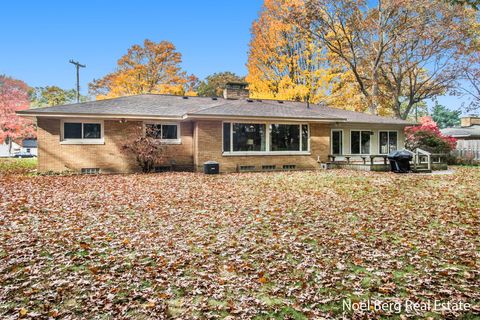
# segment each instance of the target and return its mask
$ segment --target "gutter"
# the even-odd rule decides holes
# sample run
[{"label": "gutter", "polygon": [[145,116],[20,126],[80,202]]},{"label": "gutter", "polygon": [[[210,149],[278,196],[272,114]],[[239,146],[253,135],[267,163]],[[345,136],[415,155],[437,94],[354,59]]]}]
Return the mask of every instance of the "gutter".
[{"label": "gutter", "polygon": [[320,119],[316,118],[284,117],[272,117],[246,116],[224,115],[204,115],[186,114],[183,116],[163,116],[141,115],[130,115],[108,114],[89,114],[67,113],[43,113],[27,112],[17,111],[17,115],[24,117],[43,117],[66,118],[102,119],[132,119],[145,120],[143,119],[152,120],[171,120],[205,119],[224,120],[230,119],[235,120],[276,121],[313,122],[325,122],[329,123],[334,122],[345,122],[348,120],[344,118],[324,118]]},{"label": "gutter", "polygon": [[190,119],[197,119],[228,120],[241,120],[270,121],[278,121],[283,122],[287,121],[304,122],[325,122],[329,123],[336,122],[345,122],[348,120],[344,118],[321,118],[323,119],[304,117],[303,118],[297,117],[272,117],[246,116],[224,115],[205,115],[187,114],[184,119],[192,118]]},{"label": "gutter", "polygon": [[183,120],[183,117],[175,116],[163,116],[141,115],[130,115],[108,114],[88,114],[66,113],[34,113],[20,112],[20,111],[15,114],[24,117],[43,117],[66,118],[71,118],[108,119],[148,119],[157,120],[155,119],[161,120],[165,119],[166,120]]}]

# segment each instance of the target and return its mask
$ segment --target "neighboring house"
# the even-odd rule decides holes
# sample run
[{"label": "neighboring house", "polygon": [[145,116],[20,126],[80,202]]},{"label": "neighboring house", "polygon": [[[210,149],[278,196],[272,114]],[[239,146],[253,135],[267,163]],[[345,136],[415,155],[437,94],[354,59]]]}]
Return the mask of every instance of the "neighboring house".
[{"label": "neighboring house", "polygon": [[56,171],[71,170],[87,172],[130,172],[139,170],[134,156],[123,152],[122,147],[127,142],[145,134],[147,127],[150,134],[167,144],[165,160],[159,167],[167,166],[177,170],[189,170],[202,171],[204,162],[212,160],[219,162],[221,172],[233,172],[245,170],[310,169],[320,168],[319,162],[327,162],[331,154],[336,155],[337,160],[348,157],[349,161],[364,160],[371,155],[384,156],[393,150],[402,149],[404,145],[404,126],[412,124],[402,120],[331,108],[326,106],[286,101],[248,99],[248,92],[243,85],[227,85],[223,98],[193,97],[147,94],[21,111],[19,115],[35,119],[38,126],[38,171]]},{"label": "neighboring house", "polygon": [[472,157],[476,160],[480,160],[480,116],[471,115],[473,116],[461,117],[461,127],[446,128],[441,130],[442,134],[446,135],[451,136],[457,139],[457,154],[462,157]]},{"label": "neighboring house", "polygon": [[22,146],[21,151],[22,153],[26,153],[31,154],[36,156],[38,155],[37,140],[35,139],[24,139],[22,142]]},{"label": "neighboring house", "polygon": [[16,153],[20,152],[21,151],[21,147],[16,143],[7,139],[7,140],[0,144],[0,157],[11,157]]}]

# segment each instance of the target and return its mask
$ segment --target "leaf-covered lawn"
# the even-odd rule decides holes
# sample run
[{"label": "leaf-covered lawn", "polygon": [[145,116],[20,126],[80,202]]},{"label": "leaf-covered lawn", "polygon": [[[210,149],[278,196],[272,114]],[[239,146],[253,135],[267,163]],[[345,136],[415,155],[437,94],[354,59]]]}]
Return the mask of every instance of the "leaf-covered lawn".
[{"label": "leaf-covered lawn", "polygon": [[[480,302],[479,247],[480,169],[458,168],[454,175],[433,176],[343,171],[233,174],[214,176],[190,173],[173,173],[142,175],[78,176],[0,176],[0,318],[36,317],[100,319],[119,318],[143,319],[180,318],[248,318],[269,319],[338,318],[342,316],[342,301],[347,298],[360,302],[372,297],[383,301],[420,300],[465,301],[475,306],[468,312],[449,313],[450,317],[477,317]],[[421,316],[443,318],[449,314],[421,312]],[[376,312],[368,316],[372,318],[389,315]],[[346,312],[346,318],[363,315]]]}]

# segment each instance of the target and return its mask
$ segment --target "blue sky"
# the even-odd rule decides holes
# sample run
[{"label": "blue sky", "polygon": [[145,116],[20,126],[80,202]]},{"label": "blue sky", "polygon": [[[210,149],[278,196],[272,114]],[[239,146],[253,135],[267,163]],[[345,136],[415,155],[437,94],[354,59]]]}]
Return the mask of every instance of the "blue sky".
[{"label": "blue sky", "polygon": [[[218,71],[231,71],[245,76],[248,46],[251,25],[262,6],[263,0],[248,0],[234,1],[226,0],[126,1],[122,0],[82,1],[3,1],[0,23],[0,74],[6,74],[24,81],[31,86],[57,85],[63,88],[75,88],[75,67],[68,63],[69,59],[75,59],[88,66],[81,70],[81,92],[87,94],[87,83],[114,70],[117,59],[123,55],[132,44],[140,44],[147,38],[156,41],[167,40],[172,42],[183,55],[183,69],[201,78]],[[453,109],[460,107],[461,101],[458,97],[441,97],[438,101]]]},{"label": "blue sky", "polygon": [[141,43],[147,38],[156,41],[167,40],[173,42],[183,57],[183,69],[201,78],[218,71],[231,71],[241,75],[245,75],[250,28],[264,1],[258,0],[229,1],[225,0],[183,1],[111,1],[24,1],[19,0],[2,2],[2,19],[0,19],[0,74],[6,74],[25,81],[31,86],[57,85],[64,88],[75,88],[75,67],[68,63],[69,59],[74,59],[86,64],[87,68],[81,70],[81,85],[83,94],[87,92],[87,83],[114,70],[118,58],[125,53],[132,44]]}]

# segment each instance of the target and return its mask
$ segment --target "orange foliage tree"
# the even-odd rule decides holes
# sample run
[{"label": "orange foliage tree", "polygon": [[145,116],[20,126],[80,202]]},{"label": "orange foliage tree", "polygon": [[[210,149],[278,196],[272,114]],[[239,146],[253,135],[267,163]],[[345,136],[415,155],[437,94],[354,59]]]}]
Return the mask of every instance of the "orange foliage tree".
[{"label": "orange foliage tree", "polygon": [[109,74],[100,79],[95,80],[89,84],[89,92],[98,99],[112,98],[120,96],[151,93],[170,94],[184,95],[182,94],[195,95],[194,91],[198,83],[198,79],[193,75],[188,76],[180,67],[181,59],[181,55],[172,43],[167,41],[162,41],[158,43],[146,39],[142,45],[134,45],[128,49],[127,53],[119,59],[117,63],[118,67],[116,71]]},{"label": "orange foliage tree", "polygon": [[260,16],[252,25],[252,37],[249,48],[248,69],[248,76],[246,77],[252,97],[259,98],[272,98],[290,100],[318,102],[325,94],[328,79],[328,75],[324,67],[325,62],[324,55],[315,40],[307,34],[303,33],[293,24],[286,22],[282,19],[293,7],[301,5],[303,0],[265,0]]},{"label": "orange foliage tree", "polygon": [[253,24],[249,55],[247,80],[254,96],[302,100],[309,97],[314,101],[322,100],[336,107],[385,115],[406,119],[415,108],[428,100],[445,93],[454,86],[459,76],[459,63],[466,60],[465,50],[478,40],[480,33],[475,11],[467,6],[452,5],[440,0],[380,0],[376,1],[354,0],[265,0],[260,16]]}]

